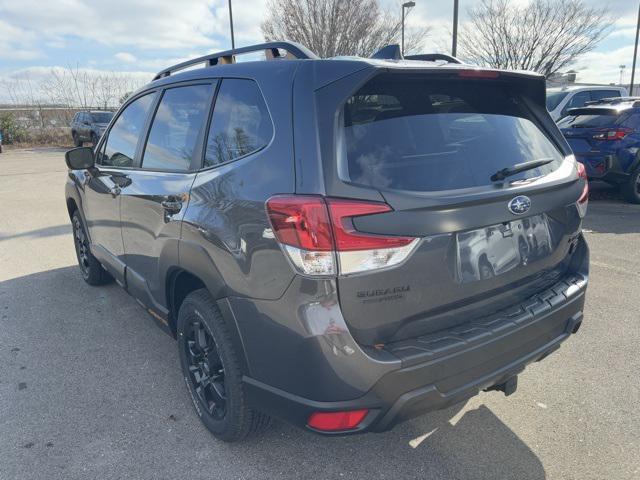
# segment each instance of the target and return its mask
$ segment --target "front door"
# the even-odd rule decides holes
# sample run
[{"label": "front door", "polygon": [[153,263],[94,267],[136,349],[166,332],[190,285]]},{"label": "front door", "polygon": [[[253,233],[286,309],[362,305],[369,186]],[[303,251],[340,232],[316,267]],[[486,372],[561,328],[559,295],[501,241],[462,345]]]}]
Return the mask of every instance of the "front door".
[{"label": "front door", "polygon": [[88,172],[83,208],[92,243],[91,248],[93,254],[120,283],[124,283],[124,248],[121,229],[120,209],[121,205],[120,193],[130,184],[127,173],[135,164],[136,153],[141,135],[155,94],[151,93],[138,98],[128,105],[119,115],[104,142],[100,145],[96,167]]},{"label": "front door", "polygon": [[181,234],[181,221],[188,202],[189,193],[195,177],[195,159],[201,157],[201,149],[207,117],[212,101],[214,86],[211,82],[172,87],[165,90],[159,103],[149,130],[148,139],[141,152],[141,168],[127,173],[128,185],[121,192],[121,209],[122,231],[127,269],[127,287],[132,294],[147,306],[160,310],[164,307],[165,275],[163,270],[164,260],[177,259],[178,244]]}]

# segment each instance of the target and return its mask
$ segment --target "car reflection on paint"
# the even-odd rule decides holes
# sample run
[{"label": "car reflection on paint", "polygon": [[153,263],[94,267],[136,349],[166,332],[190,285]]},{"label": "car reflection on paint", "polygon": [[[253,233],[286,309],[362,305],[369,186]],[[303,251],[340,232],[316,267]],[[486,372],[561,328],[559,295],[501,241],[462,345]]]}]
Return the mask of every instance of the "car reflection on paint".
[{"label": "car reflection on paint", "polygon": [[518,268],[523,268],[531,262],[542,258],[551,252],[551,242],[547,218],[543,215],[537,215],[530,217],[511,221],[476,230],[462,232],[457,235],[457,262],[458,278],[461,283],[465,283],[492,278]]}]

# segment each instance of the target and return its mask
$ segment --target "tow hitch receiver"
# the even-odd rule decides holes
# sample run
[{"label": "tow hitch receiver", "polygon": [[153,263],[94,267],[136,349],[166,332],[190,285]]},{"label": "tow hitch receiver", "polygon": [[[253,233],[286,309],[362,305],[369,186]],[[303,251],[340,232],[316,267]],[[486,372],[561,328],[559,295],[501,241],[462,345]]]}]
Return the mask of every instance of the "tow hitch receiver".
[{"label": "tow hitch receiver", "polygon": [[502,391],[507,397],[513,393],[517,390],[517,374],[516,376],[511,377],[504,382],[499,384],[494,385],[485,389],[484,391]]}]

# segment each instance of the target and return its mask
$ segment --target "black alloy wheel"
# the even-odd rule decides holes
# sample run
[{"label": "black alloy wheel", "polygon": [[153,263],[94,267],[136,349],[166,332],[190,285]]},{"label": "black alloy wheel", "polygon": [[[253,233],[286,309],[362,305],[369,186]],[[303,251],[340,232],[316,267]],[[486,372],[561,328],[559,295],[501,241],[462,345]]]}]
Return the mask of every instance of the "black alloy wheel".
[{"label": "black alloy wheel", "polygon": [[235,442],[243,439],[248,435],[266,428],[270,422],[270,417],[251,408],[243,378],[243,368],[240,359],[243,353],[238,350],[229,331],[229,327],[216,302],[206,289],[199,289],[188,294],[179,307],[176,330],[180,360],[185,383],[195,409],[202,422],[218,439],[228,442]]},{"label": "black alloy wheel", "polygon": [[108,272],[103,268],[99,261],[91,254],[89,238],[86,232],[82,219],[76,210],[71,217],[72,224],[74,244],[78,262],[83,279],[90,285],[101,285],[109,282],[113,279]]},{"label": "black alloy wheel", "polygon": [[209,414],[217,420],[222,420],[226,414],[226,395],[224,366],[220,357],[217,346],[212,336],[202,321],[195,319],[189,323],[182,341],[186,342],[185,349],[187,353],[187,359],[190,378],[199,401]]},{"label": "black alloy wheel", "polygon": [[74,241],[79,266],[81,270],[83,277],[85,280],[89,277],[90,271],[89,256],[90,252],[88,239],[85,232],[79,215],[74,215],[72,220]]}]

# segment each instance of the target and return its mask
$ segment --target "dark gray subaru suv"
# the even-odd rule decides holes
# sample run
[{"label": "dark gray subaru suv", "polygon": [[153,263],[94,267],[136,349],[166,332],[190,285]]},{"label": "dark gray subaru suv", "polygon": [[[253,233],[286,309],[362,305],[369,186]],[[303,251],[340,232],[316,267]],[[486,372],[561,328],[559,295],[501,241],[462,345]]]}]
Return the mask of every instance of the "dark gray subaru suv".
[{"label": "dark gray subaru suv", "polygon": [[[388,47],[372,58],[320,59],[299,44],[276,42],[208,56],[168,68],[124,103],[95,148],[69,150],[66,196],[82,276],[93,286],[115,279],[177,340],[184,380],[198,415],[216,437],[232,442],[265,425],[272,415],[321,434],[384,431],[403,420],[465,400],[483,390],[515,391],[517,375],[529,364],[547,356],[580,327],[588,275],[588,249],[580,230],[588,199],[586,176],[545,108],[545,78],[531,73],[478,69],[438,54],[405,59]],[[234,62],[234,55],[262,51],[268,61]]]}]

